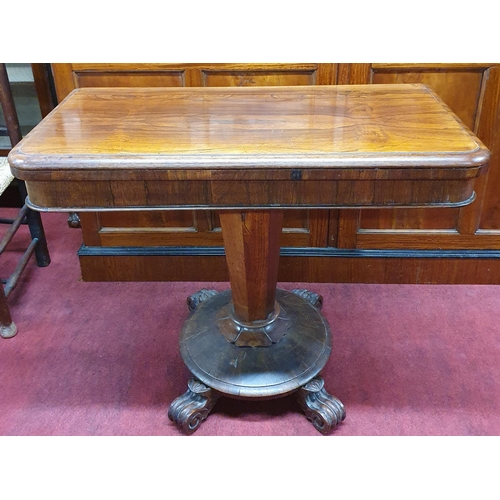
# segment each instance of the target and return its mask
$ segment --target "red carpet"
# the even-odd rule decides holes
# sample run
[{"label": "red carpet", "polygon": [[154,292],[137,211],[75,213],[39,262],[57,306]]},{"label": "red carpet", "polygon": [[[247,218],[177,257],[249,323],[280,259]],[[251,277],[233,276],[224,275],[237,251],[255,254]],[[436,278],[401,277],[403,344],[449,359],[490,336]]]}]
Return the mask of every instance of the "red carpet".
[{"label": "red carpet", "polygon": [[[61,435],[182,435],[166,416],[170,402],[185,391],[189,373],[182,363],[177,346],[179,329],[187,316],[186,297],[202,288],[228,289],[228,283],[81,283],[76,252],[81,243],[80,231],[67,228],[67,214],[42,214],[52,260],[48,268],[37,268],[33,259],[8,301],[19,332],[15,338],[0,341],[0,436]],[[282,289],[307,288],[324,296],[323,312],[332,328],[335,349],[322,374],[328,391],[345,403],[347,418],[331,436],[418,435],[500,435],[500,288],[493,286],[435,286],[283,283]],[[194,436],[237,435],[284,435],[321,436],[307,420],[291,397],[265,402],[246,402],[222,398]],[[6,276],[12,269],[27,238],[19,233],[0,261],[0,275]]]}]

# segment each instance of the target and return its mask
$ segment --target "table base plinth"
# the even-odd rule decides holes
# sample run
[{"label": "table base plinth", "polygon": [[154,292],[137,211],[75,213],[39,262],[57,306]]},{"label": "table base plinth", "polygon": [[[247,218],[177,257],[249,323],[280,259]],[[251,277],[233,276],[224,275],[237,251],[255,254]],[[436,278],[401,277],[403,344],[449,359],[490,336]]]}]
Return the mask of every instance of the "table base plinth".
[{"label": "table base plinth", "polygon": [[188,305],[192,313],[184,325],[180,335],[180,352],[185,364],[193,375],[188,384],[188,391],[173,402],[169,410],[169,418],[189,434],[195,431],[210,412],[220,396],[241,399],[273,399],[294,393],[300,406],[316,428],[323,433],[328,433],[345,418],[345,411],[341,402],[326,392],[323,381],[318,375],[331,354],[331,335],[329,325],[319,311],[321,304],[321,297],[305,290],[286,291],[278,289],[275,294],[278,305],[289,320],[289,325],[284,335],[273,345],[255,347],[239,346],[229,341],[219,328],[221,311],[227,310],[231,302],[230,290],[219,293],[211,290],[202,290],[188,299]]}]

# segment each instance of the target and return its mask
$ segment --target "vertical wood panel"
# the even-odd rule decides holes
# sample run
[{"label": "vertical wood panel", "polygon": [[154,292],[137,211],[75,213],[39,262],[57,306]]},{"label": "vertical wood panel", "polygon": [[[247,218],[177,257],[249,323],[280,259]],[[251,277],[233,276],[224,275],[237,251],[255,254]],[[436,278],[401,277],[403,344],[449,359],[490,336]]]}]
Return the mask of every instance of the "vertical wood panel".
[{"label": "vertical wood panel", "polygon": [[[339,210],[336,215],[332,210],[329,217],[334,220],[337,219],[337,234],[335,242],[338,248],[356,248],[357,235],[363,211],[355,209],[349,210]],[[342,85],[355,84],[368,84],[371,80],[371,65],[363,63],[356,63],[352,64],[339,64],[338,75],[338,83]],[[334,245],[333,238],[330,238],[329,244]]]},{"label": "vertical wood panel", "polygon": [[[431,87],[468,127],[474,130],[491,130],[491,123],[483,125],[488,118],[492,105],[491,88],[498,87],[498,82],[492,85],[485,83],[490,79],[488,65],[450,65],[438,64],[434,65],[398,64],[394,65],[388,64],[378,65],[372,64],[371,82],[384,84],[411,83],[423,83]],[[482,196],[481,192],[485,189],[486,179],[481,177],[476,186],[478,200],[470,206],[459,209],[401,209],[361,210],[359,229],[366,230],[386,230],[386,238],[390,238],[393,231],[409,230],[414,229],[420,231],[415,237],[415,244],[418,248],[418,240],[425,230],[455,230],[465,234],[473,235],[479,224],[479,216],[481,212]],[[366,69],[358,68],[341,68],[345,78],[349,77],[349,83],[360,83],[360,75],[366,74]],[[380,241],[385,236],[381,233],[377,236]],[[353,240],[351,235],[349,241]]]},{"label": "vertical wood panel", "polygon": [[321,85],[335,85],[337,82],[337,78],[338,64],[320,63],[317,69],[317,79],[316,84]]},{"label": "vertical wood panel", "polygon": [[372,83],[371,78],[372,80],[372,71],[371,64],[365,63],[357,63],[352,65],[350,73],[350,79],[349,84],[365,84]]},{"label": "vertical wood panel", "polygon": [[487,76],[487,82],[483,102],[482,111],[477,129],[478,136],[490,150],[492,154],[488,173],[476,182],[476,190],[478,194],[478,203],[464,211],[472,221],[469,226],[473,229],[500,230],[500,144],[500,65],[491,68]]},{"label": "vertical wood panel", "polygon": [[101,227],[99,221],[99,217],[98,213],[92,212],[83,212],[78,214],[80,220],[82,232],[83,241],[85,245],[90,246],[100,246],[101,244],[100,236],[99,232]]},{"label": "vertical wood panel", "polygon": [[76,82],[72,68],[72,64],[68,63],[55,63],[51,65],[52,69],[58,102],[61,102],[70,92],[76,88]]},{"label": "vertical wood panel", "polygon": [[430,70],[418,72],[409,67],[405,72],[401,69],[394,71],[386,69],[382,72],[375,70],[373,73],[372,83],[379,84],[401,84],[422,83],[428,86],[437,93],[440,97],[469,128],[473,131],[481,90],[483,73],[484,69],[480,68],[466,71],[457,71],[452,69],[437,71],[430,71]]},{"label": "vertical wood panel", "polygon": [[308,246],[313,247],[324,247],[328,246],[329,222],[329,210],[309,210],[309,230],[310,238],[309,236]]},{"label": "vertical wood panel", "polygon": [[343,210],[339,210],[337,241],[337,248],[352,249],[356,248],[357,232],[358,232],[360,216],[360,210],[354,209],[347,209]]},{"label": "vertical wood panel", "polygon": [[371,83],[372,65],[368,63],[340,63],[338,69],[338,84],[341,85],[366,84]]},{"label": "vertical wood panel", "polygon": [[43,63],[31,63],[35,86],[37,92],[42,118],[51,112],[54,107],[54,103],[49,76],[49,72],[48,65]]},{"label": "vertical wood panel", "polygon": [[183,84],[187,87],[199,87],[204,86],[204,83],[202,75],[202,71],[198,68],[187,68],[184,72],[184,80]]},{"label": "vertical wood panel", "polygon": [[349,83],[350,69],[352,65],[353,64],[345,63],[341,63],[338,65],[337,76],[337,83],[340,85],[348,85]]}]

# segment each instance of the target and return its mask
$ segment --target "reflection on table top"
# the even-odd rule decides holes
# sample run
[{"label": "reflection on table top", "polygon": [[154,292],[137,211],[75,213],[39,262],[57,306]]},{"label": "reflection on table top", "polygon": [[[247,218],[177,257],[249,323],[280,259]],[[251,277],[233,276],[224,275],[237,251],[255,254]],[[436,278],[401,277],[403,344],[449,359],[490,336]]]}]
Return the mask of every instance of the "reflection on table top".
[{"label": "reflection on table top", "polygon": [[416,166],[421,167],[475,167],[487,163],[488,151],[429,88],[419,85],[309,86],[301,87],[181,88],[84,88],[75,90],[12,151],[9,158],[15,174],[21,178],[28,178],[38,170],[45,171],[76,169],[166,169],[300,167],[323,168],[340,167],[355,168]]}]

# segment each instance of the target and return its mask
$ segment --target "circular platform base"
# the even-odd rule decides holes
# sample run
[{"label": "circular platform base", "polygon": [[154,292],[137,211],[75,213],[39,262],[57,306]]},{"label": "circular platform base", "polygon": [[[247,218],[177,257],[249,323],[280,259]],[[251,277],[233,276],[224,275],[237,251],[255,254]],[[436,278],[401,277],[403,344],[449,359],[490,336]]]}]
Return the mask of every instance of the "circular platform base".
[{"label": "circular platform base", "polygon": [[290,320],[290,325],[283,337],[276,343],[269,346],[253,347],[239,347],[227,340],[221,333],[217,324],[217,315],[231,301],[231,294],[229,290],[209,297],[198,304],[191,316],[185,323],[180,335],[180,351],[185,364],[192,374],[204,384],[224,395],[236,398],[264,399],[284,396],[299,389],[315,377],[325,365],[331,353],[331,335],[328,323],[313,304],[297,294],[278,289],[275,298]]}]

